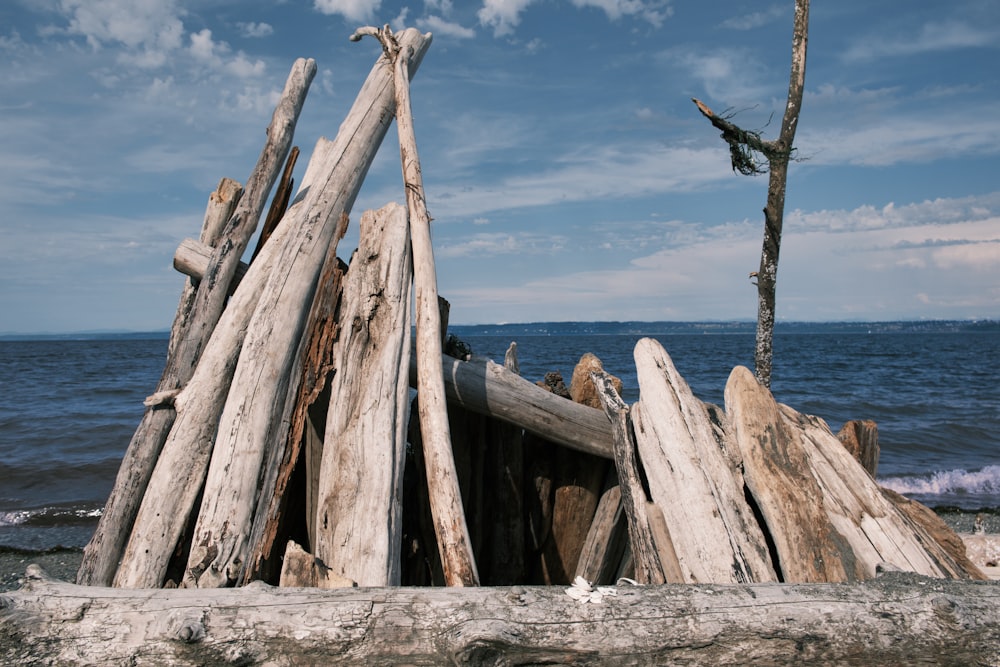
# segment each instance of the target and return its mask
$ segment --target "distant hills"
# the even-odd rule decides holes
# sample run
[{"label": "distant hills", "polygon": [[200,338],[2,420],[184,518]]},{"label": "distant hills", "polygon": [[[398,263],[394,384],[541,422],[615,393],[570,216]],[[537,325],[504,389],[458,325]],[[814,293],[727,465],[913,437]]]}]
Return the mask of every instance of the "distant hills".
[{"label": "distant hills", "polygon": [[[683,334],[753,334],[757,324],[752,321],[690,322],[658,321],[653,322],[633,321],[581,321],[577,322],[549,322],[452,325],[448,330],[459,336],[479,335],[518,336],[547,335],[660,335]],[[944,333],[1000,332],[1000,320],[930,320],[926,321],[839,322],[779,322],[776,326],[776,335],[789,334],[844,334],[897,333],[901,334]],[[165,340],[169,338],[169,330],[146,332],[112,331],[96,331],[61,333],[0,333],[0,341],[52,340]]]}]

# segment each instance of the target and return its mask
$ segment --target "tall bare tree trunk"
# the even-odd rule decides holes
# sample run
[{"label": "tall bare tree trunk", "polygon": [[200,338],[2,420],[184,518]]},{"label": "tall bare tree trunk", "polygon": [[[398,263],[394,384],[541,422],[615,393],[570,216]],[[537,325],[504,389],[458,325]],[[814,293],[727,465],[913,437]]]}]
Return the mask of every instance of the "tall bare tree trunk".
[{"label": "tall bare tree trunk", "polygon": [[776,278],[782,230],[788,166],[802,102],[805,76],[808,33],[809,0],[796,0],[794,22],[790,81],[787,102],[779,137],[773,144],[773,149],[768,157],[770,170],[767,204],[764,210],[765,226],[760,265],[757,275],[758,301],[758,320],[755,351],[755,374],[759,382],[766,387],[770,388],[773,357],[773,336],[775,317]]},{"label": "tall bare tree trunk", "polygon": [[767,202],[765,209],[765,228],[759,270],[750,275],[757,278],[758,298],[758,322],[755,351],[756,378],[764,386],[770,388],[773,356],[773,334],[775,319],[776,277],[781,238],[788,166],[793,148],[793,143],[803,97],[808,36],[809,0],[795,0],[791,70],[787,102],[779,137],[772,141],[763,141],[758,133],[741,129],[724,117],[719,116],[697,99],[693,100],[700,110],[722,133],[722,137],[730,146],[733,169],[746,175],[763,173],[763,169],[752,153],[761,153],[768,163],[769,183]]}]

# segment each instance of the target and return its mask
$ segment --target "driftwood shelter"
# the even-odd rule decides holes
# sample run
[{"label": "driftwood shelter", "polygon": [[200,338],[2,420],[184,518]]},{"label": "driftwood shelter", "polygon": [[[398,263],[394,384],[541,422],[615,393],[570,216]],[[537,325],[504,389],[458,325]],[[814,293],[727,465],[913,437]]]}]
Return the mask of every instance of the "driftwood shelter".
[{"label": "driftwood shelter", "polygon": [[[744,367],[732,370],[722,408],[696,398],[658,341],[641,339],[634,352],[641,398],[630,407],[620,399],[621,385],[592,354],[582,357],[568,385],[554,374],[537,383],[519,376],[514,343],[502,364],[469,356],[447,334],[448,307],[437,293],[429,228],[409,106],[409,81],[430,44],[430,35],[368,28],[356,34],[376,36],[384,48],[334,140],[319,139],[295,197],[290,197],[294,126],[316,67],[311,59],[295,62],[268,131],[267,143],[245,187],[225,178],[210,197],[200,239],[183,242],[174,263],[188,277],[174,323],[164,372],[135,433],[75,584],[54,581],[32,566],[21,589],[0,598],[0,656],[5,664],[456,664],[891,663],[1000,664],[1000,590],[966,554],[965,544],[931,512],[876,485],[877,429],[869,422],[851,422],[836,436],[823,421],[780,404]],[[393,117],[398,123],[406,202],[361,214],[359,246],[346,263],[337,254],[357,192]],[[261,217],[267,219],[249,267],[240,262]]]}]

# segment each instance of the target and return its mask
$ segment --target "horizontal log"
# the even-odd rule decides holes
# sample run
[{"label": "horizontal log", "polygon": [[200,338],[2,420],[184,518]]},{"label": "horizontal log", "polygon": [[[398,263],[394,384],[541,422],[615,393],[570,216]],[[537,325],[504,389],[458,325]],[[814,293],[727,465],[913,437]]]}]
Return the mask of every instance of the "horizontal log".
[{"label": "horizontal log", "polygon": [[[187,238],[180,243],[174,254],[173,265],[177,271],[195,280],[199,280],[203,277],[211,259],[213,248],[198,240]],[[238,263],[230,291],[234,290],[243,278],[249,267],[246,263],[242,261]]]},{"label": "horizontal log", "polygon": [[[553,394],[488,359],[474,358],[466,362],[443,355],[442,360],[447,399],[471,411],[490,416],[521,427],[550,441],[570,448],[609,459],[613,458],[613,437],[610,422],[601,410],[582,405]],[[411,387],[415,386],[415,360],[411,359],[410,376]]]},{"label": "horizontal log", "polygon": [[800,584],[617,586],[598,603],[575,600],[564,587],[276,589],[259,583],[236,589],[134,590],[78,586],[48,579],[37,566],[29,566],[25,586],[0,598],[0,663],[7,665],[159,664],[164,665],[239,664],[243,665],[340,664],[476,664],[766,664],[770,665],[995,664],[1000,652],[1000,585],[985,582],[945,581],[896,572],[854,585]]}]

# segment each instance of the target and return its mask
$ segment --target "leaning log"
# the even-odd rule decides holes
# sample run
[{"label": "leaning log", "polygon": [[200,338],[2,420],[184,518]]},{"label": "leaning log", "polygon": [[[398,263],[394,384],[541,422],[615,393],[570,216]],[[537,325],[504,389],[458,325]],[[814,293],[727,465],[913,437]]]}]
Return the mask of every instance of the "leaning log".
[{"label": "leaning log", "polygon": [[865,570],[857,560],[851,545],[838,530],[824,510],[822,503],[823,491],[810,470],[807,456],[799,442],[799,433],[781,416],[780,407],[768,390],[745,367],[736,367],[731,373],[725,389],[726,411],[743,458],[745,482],[758,507],[775,547],[782,581],[791,582],[829,582],[856,581],[865,577]]},{"label": "leaning log", "polygon": [[444,588],[346,588],[338,589],[274,588],[260,584],[234,589],[191,589],[140,591],[70,585],[48,579],[32,565],[23,588],[0,597],[0,662],[7,665],[167,664],[171,665],[424,664],[549,664],[628,665],[692,664],[845,665],[909,664],[994,665],[1000,655],[1000,585],[984,582],[946,581],[893,572],[863,584],[618,586],[599,603],[582,603],[568,596],[564,587]]},{"label": "leaning log", "polygon": [[[110,585],[127,542],[137,513],[163,446],[176,419],[173,405],[147,400],[146,409],[126,449],[113,487],[94,532],[85,549],[76,581],[83,585]],[[194,309],[197,294],[195,280],[188,280],[183,289],[172,327],[164,370],[153,396],[174,395],[189,381],[194,371],[201,345],[194,349],[181,342],[189,339],[193,325],[196,320]],[[213,247],[219,242],[223,227],[231,216],[242,194],[242,188],[235,180],[224,178],[210,196],[204,217],[199,247],[206,249],[205,268],[210,263]]]},{"label": "leaning log", "polygon": [[735,583],[777,581],[765,539],[744,496],[742,479],[738,477],[736,447],[726,434],[714,428],[704,403],[697,399],[684,379],[680,376],[662,345],[654,339],[644,338],[637,342],[634,352],[641,400],[631,410],[640,459],[645,469],[653,502],[663,511],[686,583]]},{"label": "leaning log", "polygon": [[[383,56],[377,63],[332,144],[320,142],[305,176],[313,185],[297,197],[306,203],[296,215],[286,216],[281,225],[292,227],[278,260],[283,270],[272,274],[252,318],[219,426],[217,439],[205,482],[204,499],[197,519],[185,580],[199,586],[226,586],[238,581],[248,560],[248,538],[258,497],[262,465],[269,457],[269,448],[286,440],[288,423],[285,396],[288,390],[295,355],[320,272],[341,215],[348,213],[388,127],[394,106],[392,92],[391,63]],[[415,70],[430,43],[430,37],[408,29],[400,38],[411,51]]]}]

